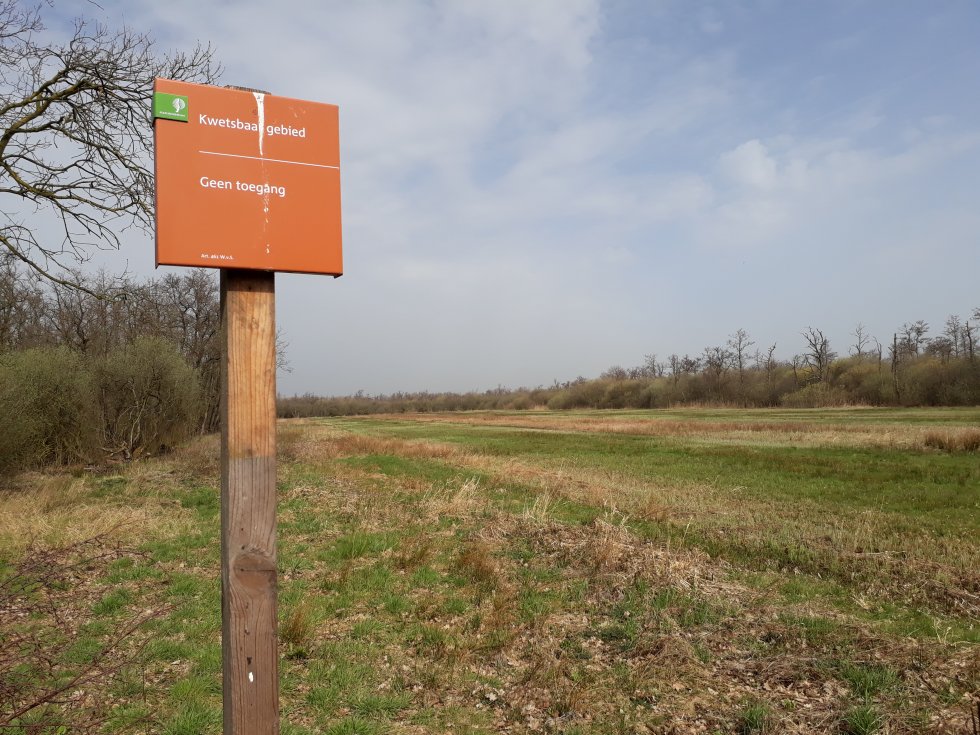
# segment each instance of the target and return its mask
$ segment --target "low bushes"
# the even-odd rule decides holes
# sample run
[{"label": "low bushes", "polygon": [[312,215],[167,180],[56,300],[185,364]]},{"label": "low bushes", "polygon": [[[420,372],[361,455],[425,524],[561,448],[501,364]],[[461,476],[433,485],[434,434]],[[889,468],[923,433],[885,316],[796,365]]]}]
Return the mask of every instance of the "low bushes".
[{"label": "low bushes", "polygon": [[99,461],[107,456],[131,457],[137,454],[160,451],[187,437],[196,429],[199,418],[199,390],[196,374],[171,343],[155,338],[142,338],[108,353],[105,357],[93,358],[64,347],[39,348],[0,354],[0,472],[48,465]]},{"label": "low bushes", "polygon": [[781,402],[784,407],[799,408],[839,407],[849,405],[849,398],[847,392],[838,387],[823,383],[813,383],[782,397]]},{"label": "low bushes", "polygon": [[27,350],[0,356],[0,419],[4,428],[0,433],[0,470],[84,461],[95,455],[99,444],[99,433],[96,429],[98,416],[95,382],[91,371],[86,368],[82,355],[63,347]]},{"label": "low bushes", "polygon": [[200,390],[195,372],[184,360],[173,345],[159,338],[144,338],[111,353],[98,363],[95,372],[98,385],[103,445],[111,453],[128,457],[144,452],[154,453],[171,447],[193,433],[198,421]]}]

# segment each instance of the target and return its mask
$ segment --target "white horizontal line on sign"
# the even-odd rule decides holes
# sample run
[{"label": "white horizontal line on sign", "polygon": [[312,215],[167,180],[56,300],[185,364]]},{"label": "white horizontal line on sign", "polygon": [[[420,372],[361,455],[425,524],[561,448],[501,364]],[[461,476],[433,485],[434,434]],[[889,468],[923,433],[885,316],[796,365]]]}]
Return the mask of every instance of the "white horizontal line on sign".
[{"label": "white horizontal line on sign", "polygon": [[210,155],[265,161],[304,166],[307,166],[339,170],[339,166],[285,160],[251,156],[238,154],[234,154],[200,150],[199,153]]}]

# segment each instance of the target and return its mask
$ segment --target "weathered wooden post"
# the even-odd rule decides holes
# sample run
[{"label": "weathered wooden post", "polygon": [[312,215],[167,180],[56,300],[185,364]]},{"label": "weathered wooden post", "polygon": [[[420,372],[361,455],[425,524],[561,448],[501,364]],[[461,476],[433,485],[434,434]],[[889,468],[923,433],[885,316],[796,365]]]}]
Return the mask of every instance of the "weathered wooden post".
[{"label": "weathered wooden post", "polygon": [[224,733],[231,735],[266,735],[279,732],[277,616],[276,509],[275,272],[222,269],[221,274],[222,372],[221,474],[221,538],[222,628]]},{"label": "weathered wooden post", "polygon": [[337,106],[295,100],[241,88],[220,88],[157,78],[153,102],[157,207],[156,230],[156,264],[221,267],[222,377],[221,498],[221,553],[224,734],[229,735],[277,735],[279,731],[278,684],[276,507],[275,271],[289,271],[339,276],[342,272],[338,112]]}]

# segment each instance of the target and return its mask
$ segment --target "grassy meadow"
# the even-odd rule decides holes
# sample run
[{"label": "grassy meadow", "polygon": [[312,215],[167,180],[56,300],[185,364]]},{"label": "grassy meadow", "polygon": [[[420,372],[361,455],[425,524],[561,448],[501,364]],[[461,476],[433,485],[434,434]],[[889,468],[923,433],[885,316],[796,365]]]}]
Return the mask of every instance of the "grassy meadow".
[{"label": "grassy meadow", "polygon": [[[289,734],[378,735],[385,733],[969,733],[980,687],[980,409],[693,410],[480,412],[292,420],[279,423],[279,580],[283,733]],[[94,472],[20,475],[0,493],[0,724],[40,723],[34,732],[124,732],[187,735],[221,732],[218,466],[216,437],[206,437],[168,456]],[[59,702],[26,708],[47,688]],[[77,729],[58,730],[67,715]]]}]

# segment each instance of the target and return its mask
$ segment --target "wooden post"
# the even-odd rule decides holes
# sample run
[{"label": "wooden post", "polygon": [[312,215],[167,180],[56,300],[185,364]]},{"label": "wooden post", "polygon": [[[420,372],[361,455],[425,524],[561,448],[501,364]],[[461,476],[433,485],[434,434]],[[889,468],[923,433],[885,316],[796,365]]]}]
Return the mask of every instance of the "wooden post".
[{"label": "wooden post", "polygon": [[275,289],[273,272],[223,269],[221,273],[222,377],[221,502],[223,705],[224,735],[277,735],[279,731],[277,619],[276,492]]}]

